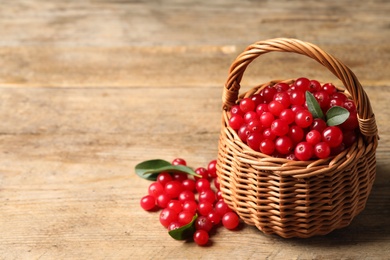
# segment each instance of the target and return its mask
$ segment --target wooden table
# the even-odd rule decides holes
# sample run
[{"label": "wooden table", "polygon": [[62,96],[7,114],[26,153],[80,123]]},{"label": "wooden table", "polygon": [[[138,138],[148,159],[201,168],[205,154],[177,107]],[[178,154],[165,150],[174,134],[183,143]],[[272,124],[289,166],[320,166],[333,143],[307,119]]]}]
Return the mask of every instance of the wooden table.
[{"label": "wooden table", "polygon": [[[71,1],[18,0],[2,2],[0,15],[0,259],[390,259],[390,160],[389,113],[390,2],[380,0],[359,2],[349,1],[240,1],[226,0],[189,2],[185,1]],[[377,177],[365,210],[346,228],[335,231],[326,236],[307,239],[286,239],[265,235],[253,227],[242,225],[239,231],[231,231],[221,228],[211,237],[212,243],[207,247],[200,247],[193,243],[173,241],[158,221],[158,212],[144,212],[139,205],[140,198],[147,193],[149,182],[135,175],[133,166],[142,161],[154,158],[169,160],[178,157],[185,158],[191,167],[206,166],[209,161],[216,158],[220,124],[222,90],[230,64],[246,46],[256,41],[275,37],[291,37],[315,43],[344,62],[355,72],[372,101],[381,138],[377,152]],[[327,70],[305,57],[275,53],[267,55],[254,62],[245,74],[243,85],[247,88],[272,79],[304,76],[337,83],[337,79]]]}]

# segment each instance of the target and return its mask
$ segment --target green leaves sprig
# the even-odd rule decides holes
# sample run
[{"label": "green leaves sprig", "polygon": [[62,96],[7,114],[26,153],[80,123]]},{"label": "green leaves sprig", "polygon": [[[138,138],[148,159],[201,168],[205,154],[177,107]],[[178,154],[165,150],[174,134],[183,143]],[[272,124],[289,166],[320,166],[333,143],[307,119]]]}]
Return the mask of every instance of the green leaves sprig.
[{"label": "green leaves sprig", "polygon": [[308,110],[310,111],[314,118],[320,118],[326,121],[327,125],[330,126],[334,126],[339,125],[345,122],[348,118],[350,114],[348,110],[342,107],[338,106],[334,106],[332,107],[327,111],[325,117],[320,106],[318,102],[312,93],[308,91],[307,90],[305,94]]},{"label": "green leaves sprig", "polygon": [[142,178],[152,181],[156,181],[158,174],[165,171],[168,172],[181,172],[198,177],[202,177],[200,175],[196,174],[194,170],[189,167],[182,165],[173,165],[169,162],[161,159],[151,159],[153,160],[148,160],[140,163],[135,166],[135,170],[136,174]]}]

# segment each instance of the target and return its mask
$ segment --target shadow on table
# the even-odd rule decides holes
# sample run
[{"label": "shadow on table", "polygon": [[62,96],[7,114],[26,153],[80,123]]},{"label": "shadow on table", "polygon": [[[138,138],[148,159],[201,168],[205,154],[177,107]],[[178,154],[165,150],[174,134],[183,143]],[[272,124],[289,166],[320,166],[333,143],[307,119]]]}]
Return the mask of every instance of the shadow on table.
[{"label": "shadow on table", "polygon": [[291,239],[290,241],[298,244],[303,243],[307,246],[321,246],[325,247],[339,245],[337,246],[360,244],[366,242],[390,240],[390,172],[389,165],[381,164],[377,164],[377,172],[375,181],[370,195],[367,202],[366,207],[352,222],[349,226],[332,232],[328,235],[309,238],[310,239]]}]

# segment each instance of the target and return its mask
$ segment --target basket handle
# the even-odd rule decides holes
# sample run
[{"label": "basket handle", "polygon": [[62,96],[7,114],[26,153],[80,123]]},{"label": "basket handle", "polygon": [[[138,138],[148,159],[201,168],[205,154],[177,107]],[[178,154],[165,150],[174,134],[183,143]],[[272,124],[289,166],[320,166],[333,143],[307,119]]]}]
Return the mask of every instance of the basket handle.
[{"label": "basket handle", "polygon": [[337,59],[313,44],[295,39],[283,38],[276,38],[264,41],[260,41],[248,46],[236,59],[232,64],[230,68],[228,78],[225,84],[222,100],[223,104],[223,109],[227,111],[236,103],[239,95],[240,83],[246,68],[251,62],[259,56],[271,52],[288,52],[300,54],[307,56],[315,60],[324,66],[342,81],[342,82],[351,95],[357,107],[359,126],[362,134],[370,139],[378,137],[377,128],[374,114],[368,97],[354,73],[345,65]]}]

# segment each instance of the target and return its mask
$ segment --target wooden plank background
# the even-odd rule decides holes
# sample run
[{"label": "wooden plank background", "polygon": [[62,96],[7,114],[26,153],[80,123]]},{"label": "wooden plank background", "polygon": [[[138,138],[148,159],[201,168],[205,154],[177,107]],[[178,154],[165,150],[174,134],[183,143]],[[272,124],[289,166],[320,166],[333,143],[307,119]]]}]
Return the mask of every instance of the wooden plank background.
[{"label": "wooden plank background", "polygon": [[[385,0],[365,1],[249,1],[218,0],[214,1],[146,1],[112,0],[70,1],[17,0],[1,2],[0,19],[0,259],[223,259],[227,258],[246,259],[387,259],[390,254],[390,215],[389,112],[390,2]],[[371,99],[381,137],[377,153],[377,177],[365,211],[348,227],[325,236],[308,239],[285,239],[261,234],[257,229],[244,225],[236,232],[220,229],[211,237],[212,243],[209,247],[199,247],[192,243],[183,243],[172,240],[158,222],[158,213],[144,212],[139,206],[139,199],[146,194],[148,182],[135,176],[133,168],[139,162],[153,158],[171,159],[183,156],[191,167],[203,166],[216,157],[220,123],[221,92],[230,64],[246,46],[256,41],[276,37],[291,37],[315,43],[341,60],[355,72]],[[305,76],[338,83],[334,76],[311,60],[297,55],[272,53],[261,57],[248,68],[243,81],[243,89],[272,79]]]}]

